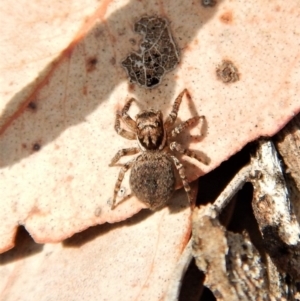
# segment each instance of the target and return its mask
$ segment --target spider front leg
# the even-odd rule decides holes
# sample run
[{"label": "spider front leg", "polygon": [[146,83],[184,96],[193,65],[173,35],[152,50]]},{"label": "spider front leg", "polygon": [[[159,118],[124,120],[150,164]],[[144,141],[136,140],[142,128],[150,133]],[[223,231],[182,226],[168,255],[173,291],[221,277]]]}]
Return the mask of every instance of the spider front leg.
[{"label": "spider front leg", "polygon": [[[124,178],[126,172],[130,169],[133,164],[135,160],[135,159],[132,160],[124,164],[121,169],[119,173],[117,181],[115,185],[113,199],[111,203],[111,209],[113,209],[115,208],[116,198],[121,186],[121,184]],[[123,199],[127,198],[126,199],[130,196],[128,196]]]},{"label": "spider front leg", "polygon": [[131,130],[135,132],[137,128],[136,123],[127,113],[130,107],[132,102],[137,100],[133,99],[135,98],[130,98],[126,103],[121,113],[122,119],[129,128]]},{"label": "spider front leg", "polygon": [[180,153],[188,156],[189,157],[193,158],[206,165],[210,164],[209,163],[209,159],[204,157],[204,154],[202,157],[204,158],[202,158],[194,152],[188,149],[186,149],[180,144],[174,141],[170,143],[170,148],[173,152],[175,150]]},{"label": "spider front leg", "polygon": [[192,196],[191,193],[191,189],[188,182],[185,174],[185,170],[183,165],[180,162],[175,156],[171,156],[172,159],[175,165],[175,166],[179,173],[180,178],[181,178],[184,188],[188,196],[188,200],[191,205],[193,202]]},{"label": "spider front leg", "polygon": [[201,128],[200,136],[202,136],[202,132],[203,122],[205,120],[205,116],[196,116],[191,118],[190,118],[184,122],[181,123],[177,126],[171,131],[171,135],[170,136],[174,138],[175,137],[188,127],[189,127],[193,126],[196,122],[200,120],[202,121]]},{"label": "spider front leg", "polygon": [[174,102],[172,110],[164,124],[167,128],[174,124],[175,120],[176,122],[177,115],[180,105],[181,104],[184,93],[187,93],[189,97],[190,97],[188,93],[187,89],[184,89],[177,97]]},{"label": "spider front leg", "polygon": [[[118,112],[116,114],[115,126],[114,127],[117,133],[121,136],[127,139],[131,140],[135,140],[136,138],[135,129],[136,131],[136,123],[127,113],[130,107],[132,102],[136,100],[134,98],[130,98],[132,99],[129,99],[123,108],[121,112],[122,113]],[[133,132],[128,131],[122,128],[120,123],[120,119],[122,119],[124,122]]]},{"label": "spider front leg", "polygon": [[140,150],[138,147],[131,147],[133,148],[128,148],[119,150],[116,154],[112,159],[110,164],[109,165],[109,166],[113,166],[117,161],[119,161],[120,158],[127,155],[132,155],[136,154],[141,151]]},{"label": "spider front leg", "polygon": [[120,122],[121,116],[119,112],[117,112],[116,117],[115,123],[115,127],[114,127],[117,133],[121,136],[127,139],[131,140],[135,140],[136,138],[136,134],[132,132],[126,130],[122,128],[121,127]]}]

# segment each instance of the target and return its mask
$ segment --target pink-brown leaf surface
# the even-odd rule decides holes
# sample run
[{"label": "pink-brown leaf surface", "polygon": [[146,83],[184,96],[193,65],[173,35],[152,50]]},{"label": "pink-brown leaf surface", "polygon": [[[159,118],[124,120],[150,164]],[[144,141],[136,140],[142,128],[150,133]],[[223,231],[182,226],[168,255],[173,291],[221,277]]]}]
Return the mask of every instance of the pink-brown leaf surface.
[{"label": "pink-brown leaf surface", "polygon": [[183,191],[177,193],[172,208],[172,212],[167,208],[155,213],[145,210],[124,222],[93,227],[66,240],[62,243],[41,245],[34,243],[30,237],[22,229],[17,237],[17,244],[15,248],[5,253],[0,255],[0,300],[12,301],[23,300],[140,300],[163,300],[175,267],[183,248],[188,240],[190,232],[190,212],[187,208]]},{"label": "pink-brown leaf surface", "polygon": [[[128,141],[117,135],[114,130],[115,114],[131,96],[138,100],[129,113],[134,117],[137,112],[151,107],[162,110],[165,117],[170,112],[173,101],[185,87],[190,91],[192,101],[184,97],[178,120],[184,120],[197,114],[206,116],[205,135],[200,139],[191,138],[189,133],[196,135],[201,131],[197,126],[181,135],[180,140],[186,147],[205,153],[211,160],[208,167],[190,160],[187,164],[187,179],[192,180],[211,170],[258,136],[272,136],[299,111],[299,74],[300,70],[299,31],[298,27],[300,9],[293,1],[281,2],[260,2],[219,1],[215,7],[203,7],[200,1],[188,2],[168,0],[152,1],[104,1],[96,2],[90,1],[42,2],[21,2],[13,6],[7,2],[3,5],[1,20],[2,30],[1,51],[3,59],[1,63],[0,174],[1,207],[0,248],[3,252],[13,247],[17,226],[23,225],[37,243],[59,242],[93,225],[118,222],[127,219],[145,207],[134,197],[111,210],[109,204],[120,167],[108,167],[110,160],[119,149],[136,145],[135,141]],[[157,88],[148,90],[129,84],[126,73],[119,63],[132,51],[138,51],[141,37],[134,33],[133,24],[144,15],[159,15],[169,20],[171,32],[180,51],[181,62],[176,69],[168,73]],[[238,71],[238,81],[225,83],[217,77],[216,70],[224,60],[231,61]],[[138,231],[144,227],[144,221],[140,220],[133,235],[139,237],[139,242],[147,249],[148,237]],[[189,220],[189,209],[176,212],[178,222],[184,230]],[[157,223],[154,217],[169,211],[165,209],[148,217],[147,222]],[[173,236],[181,243],[186,237],[187,230]],[[130,192],[127,175],[123,185],[125,191]],[[173,235],[174,230],[170,227],[169,232],[162,237]],[[117,226],[114,230],[122,238],[122,232]],[[92,251],[88,257],[102,257]],[[13,271],[17,266],[8,266],[7,271]],[[83,261],[72,253],[76,262]],[[123,237],[123,242],[131,243],[129,239]],[[50,245],[58,252],[59,247]],[[175,253],[180,254],[178,247]]]}]

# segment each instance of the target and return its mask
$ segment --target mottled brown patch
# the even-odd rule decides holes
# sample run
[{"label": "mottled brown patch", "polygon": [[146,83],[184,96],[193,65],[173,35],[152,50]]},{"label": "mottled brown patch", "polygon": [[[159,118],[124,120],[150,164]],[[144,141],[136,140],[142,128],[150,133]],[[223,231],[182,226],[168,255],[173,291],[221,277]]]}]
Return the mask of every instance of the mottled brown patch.
[{"label": "mottled brown patch", "polygon": [[216,70],[217,78],[221,80],[224,83],[232,83],[238,81],[240,77],[240,75],[237,68],[233,63],[232,61],[228,60],[224,60],[217,66]]},{"label": "mottled brown patch", "polygon": [[83,91],[82,89],[83,95],[87,95],[87,91],[88,91],[86,84],[84,87],[83,85]]},{"label": "mottled brown patch", "polygon": [[86,68],[87,72],[91,72],[95,70],[96,68],[97,62],[98,64],[98,59],[95,57],[90,57],[89,59],[88,57],[86,64]]},{"label": "mottled brown patch", "polygon": [[110,59],[110,63],[113,65],[117,64],[116,63],[116,61],[115,57],[113,57]]},{"label": "mottled brown patch", "polygon": [[233,16],[231,11],[228,11],[224,13],[220,16],[220,21],[223,23],[228,24],[232,24],[233,20]]}]

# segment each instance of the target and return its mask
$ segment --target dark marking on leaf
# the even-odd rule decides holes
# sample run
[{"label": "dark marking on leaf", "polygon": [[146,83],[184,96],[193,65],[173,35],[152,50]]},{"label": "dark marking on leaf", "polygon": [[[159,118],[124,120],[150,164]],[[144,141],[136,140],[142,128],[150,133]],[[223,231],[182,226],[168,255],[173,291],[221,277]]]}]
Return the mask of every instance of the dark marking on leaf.
[{"label": "dark marking on leaf", "polygon": [[220,17],[220,21],[223,23],[227,24],[231,24],[233,21],[233,16],[231,11],[230,11],[223,13]]},{"label": "dark marking on leaf", "polygon": [[227,83],[232,83],[237,81],[240,79],[240,75],[237,68],[233,63],[232,61],[228,60],[223,60],[221,64],[217,66],[216,72],[217,76],[217,78],[221,80],[224,83],[229,84]]},{"label": "dark marking on leaf", "polygon": [[39,151],[41,149],[41,145],[38,143],[34,143],[32,149],[34,151]]},{"label": "dark marking on leaf", "polygon": [[86,65],[87,72],[91,72],[95,70],[96,68],[97,62],[98,64],[98,59],[96,57],[92,57],[88,59]]},{"label": "dark marking on leaf", "polygon": [[32,111],[36,111],[37,109],[37,104],[35,102],[31,101],[30,103],[29,101],[28,107],[27,105],[28,109],[30,109]]},{"label": "dark marking on leaf", "polygon": [[165,73],[175,68],[179,62],[179,53],[172,36],[169,28],[169,24],[166,19],[155,16],[149,17],[147,16],[140,19],[134,26],[134,30],[143,36],[143,39],[140,46],[140,53],[133,52],[122,61],[122,65],[127,72],[130,82],[135,83],[146,88],[152,88],[159,85]]}]

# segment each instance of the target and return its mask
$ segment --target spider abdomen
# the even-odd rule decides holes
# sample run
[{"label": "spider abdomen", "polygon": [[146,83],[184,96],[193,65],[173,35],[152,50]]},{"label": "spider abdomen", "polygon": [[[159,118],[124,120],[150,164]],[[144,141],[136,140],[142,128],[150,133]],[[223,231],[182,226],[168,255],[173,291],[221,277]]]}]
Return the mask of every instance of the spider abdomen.
[{"label": "spider abdomen", "polygon": [[131,170],[130,179],[130,184],[132,191],[137,197],[140,200],[149,205],[149,208],[153,210],[165,204],[171,197],[175,189],[175,184],[176,180],[174,170],[173,163],[167,154],[159,152],[144,152],[136,158],[136,160]]}]

